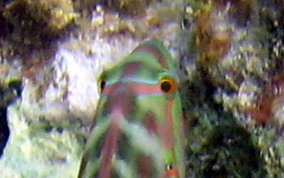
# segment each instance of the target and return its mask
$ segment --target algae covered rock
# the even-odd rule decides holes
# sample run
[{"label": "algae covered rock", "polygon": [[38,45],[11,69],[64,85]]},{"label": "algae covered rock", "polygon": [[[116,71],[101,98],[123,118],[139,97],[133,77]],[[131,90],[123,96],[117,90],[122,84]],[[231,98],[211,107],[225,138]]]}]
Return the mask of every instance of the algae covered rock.
[{"label": "algae covered rock", "polygon": [[[183,101],[185,114],[187,149],[187,177],[284,177],[283,127],[279,127],[283,121],[282,105],[284,44],[283,1],[250,0],[246,1],[225,0],[221,1],[179,0],[144,0],[135,1],[131,0],[108,1],[94,0],[12,0],[10,1],[0,1],[0,33],[0,57],[0,82],[4,87],[3,92],[9,99],[9,81],[22,80],[22,91],[19,98],[5,106],[10,135],[0,161],[1,177],[76,177],[81,154],[88,137],[98,98],[97,79],[100,72],[125,56],[142,41],[152,38],[161,40],[180,64],[182,78],[180,91],[184,94]],[[269,98],[272,102],[266,102],[263,98]]]},{"label": "algae covered rock", "polygon": [[[20,61],[19,77],[22,81],[22,92],[19,98],[7,108],[8,125],[10,130],[10,135],[2,156],[0,162],[1,173],[3,177],[69,177],[76,177],[78,172],[79,164],[84,146],[89,134],[96,108],[97,101],[99,97],[98,93],[97,80],[101,71],[127,55],[133,48],[146,39],[154,37],[164,41],[165,45],[171,49],[171,52],[177,59],[184,47],[179,49],[179,43],[176,39],[181,38],[180,19],[174,17],[181,17],[182,7],[177,5],[180,1],[176,2],[174,7],[168,2],[154,2],[153,6],[147,5],[144,13],[138,15],[130,13],[125,16],[121,16],[122,12],[111,10],[103,5],[98,5],[90,10],[92,15],[87,16],[79,12],[74,13],[73,6],[73,1],[40,1],[17,0],[8,2],[3,11],[4,17],[15,29],[10,33],[6,34],[1,44],[7,43],[13,51],[11,55],[3,55],[3,61]],[[172,12],[179,8],[177,13],[166,17],[156,12],[155,7],[163,14],[167,11]],[[150,19],[157,19],[160,23],[148,23]],[[72,25],[74,19],[74,30],[66,28]]]},{"label": "algae covered rock", "polygon": [[[283,96],[283,63],[284,56],[283,49],[283,23],[280,23],[283,13],[283,1],[264,1],[260,0],[244,1],[200,1],[190,0],[185,3],[187,3],[187,10],[186,15],[193,14],[192,16],[185,16],[186,23],[194,22],[187,27],[191,27],[190,50],[196,54],[194,59],[187,57],[196,67],[187,66],[186,69],[190,74],[189,79],[192,84],[189,84],[189,89],[196,93],[197,91],[201,93],[196,96],[191,96],[191,101],[190,108],[196,108],[193,112],[189,112],[189,117],[197,128],[193,129],[202,130],[202,123],[214,118],[214,113],[230,113],[232,115],[223,119],[220,123],[225,122],[231,119],[250,136],[250,144],[256,152],[251,156],[259,160],[251,163],[251,174],[246,174],[247,170],[239,164],[234,165],[230,163],[221,174],[213,175],[217,177],[226,175],[227,170],[235,175],[232,177],[261,177],[265,176],[270,177],[283,177],[283,165],[281,161],[283,156],[281,147],[283,139],[283,114],[282,110]],[[197,147],[199,151],[191,153],[194,160],[196,154],[202,154],[203,151],[211,153],[205,155],[206,161],[202,160],[200,166],[212,165],[205,162],[208,160],[222,164],[224,153],[230,153],[233,160],[235,152],[228,147],[220,153],[217,150],[216,154],[211,155],[212,151],[207,150],[203,143],[195,144],[191,149]],[[202,117],[198,117],[203,111],[195,111],[203,108],[203,103],[210,104],[209,107],[214,108],[213,113]],[[241,152],[248,148],[240,143],[239,148]],[[224,129],[222,134],[225,135],[232,131]],[[260,163],[258,169],[253,168],[257,161]],[[191,137],[189,133],[189,140],[196,143]],[[220,121],[220,116],[217,116],[216,122]],[[220,145],[215,146],[209,148],[213,150]],[[206,136],[203,137],[200,140],[206,140]],[[204,175],[205,168],[202,173],[197,175]],[[196,175],[194,169],[191,175]],[[246,157],[251,157],[248,152]],[[206,125],[208,128],[215,127]],[[235,170],[241,171],[236,174]],[[217,170],[222,168],[217,166]],[[199,131],[200,134],[204,132]]]},{"label": "algae covered rock", "polygon": [[24,0],[15,0],[8,3],[3,9],[3,16],[6,20],[7,23],[12,24],[13,30],[12,39],[18,42],[23,42],[28,45],[36,43],[40,44],[45,43],[44,41],[56,36],[60,33],[62,29],[72,22],[77,15],[74,11],[72,1],[68,0],[59,0],[61,1],[53,0],[42,1]]}]

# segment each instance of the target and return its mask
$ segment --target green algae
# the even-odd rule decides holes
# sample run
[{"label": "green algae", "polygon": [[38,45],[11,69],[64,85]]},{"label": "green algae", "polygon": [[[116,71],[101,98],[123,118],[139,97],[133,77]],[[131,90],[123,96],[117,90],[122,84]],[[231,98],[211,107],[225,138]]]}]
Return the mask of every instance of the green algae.
[{"label": "green algae", "polygon": [[[222,3],[231,2],[230,7],[226,10],[228,19],[221,21],[223,25],[234,24],[234,31],[240,30],[239,36],[234,36],[230,40],[231,45],[230,50],[225,56],[218,56],[213,63],[202,61],[199,65],[195,74],[189,77],[189,88],[181,89],[185,91],[189,89],[189,93],[183,98],[189,98],[185,103],[187,119],[190,124],[195,123],[187,130],[188,136],[188,143],[189,177],[206,177],[210,176],[217,177],[283,177],[283,149],[283,126],[281,130],[281,118],[275,119],[271,118],[267,118],[267,122],[263,124],[258,123],[252,120],[247,112],[248,108],[255,104],[252,98],[257,98],[262,87],[266,86],[272,83],[271,78],[283,75],[283,31],[284,25],[280,20],[283,16],[283,8],[275,8],[284,6],[282,1],[275,1],[269,2],[260,0],[258,1],[247,1],[242,8],[242,4],[236,1],[186,1],[196,18],[203,14],[198,12],[209,12],[217,7],[217,11],[222,14],[223,7]],[[215,24],[211,21],[215,19],[215,23],[221,23],[214,13],[208,22],[202,20],[204,27],[197,29],[195,24],[191,30],[193,35],[204,34],[208,36]],[[202,53],[206,54],[208,49],[204,48],[195,50],[197,58],[202,57]],[[196,41],[198,37],[188,37],[195,40],[190,40],[190,48],[198,48]],[[191,16],[186,16],[187,20],[194,23],[196,19]],[[227,71],[235,73],[231,76]],[[210,25],[210,28],[206,27],[206,23]],[[236,56],[230,54],[230,52],[237,54]],[[243,13],[236,14],[237,11]]]},{"label": "green algae", "polygon": [[[183,100],[184,104],[187,122],[189,122],[189,127],[187,131],[187,143],[188,147],[186,151],[187,155],[187,177],[248,177],[263,177],[267,175],[264,166],[264,162],[263,158],[260,154],[260,148],[254,142],[250,132],[249,132],[241,125],[237,121],[232,114],[223,110],[223,106],[215,102],[212,93],[214,90],[214,86],[210,85],[208,82],[195,78],[195,82],[185,83],[183,90],[188,92],[185,95],[188,100]],[[201,91],[197,95],[195,91]]]}]

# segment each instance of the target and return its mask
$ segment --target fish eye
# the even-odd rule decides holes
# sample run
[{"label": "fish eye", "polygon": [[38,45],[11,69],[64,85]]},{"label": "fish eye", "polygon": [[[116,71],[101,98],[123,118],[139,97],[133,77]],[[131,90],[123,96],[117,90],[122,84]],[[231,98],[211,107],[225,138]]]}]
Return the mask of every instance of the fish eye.
[{"label": "fish eye", "polygon": [[166,93],[171,93],[175,92],[177,88],[177,84],[176,83],[173,79],[169,78],[164,78],[162,79],[161,79],[160,83],[160,87],[163,92]]},{"label": "fish eye", "polygon": [[174,168],[173,167],[172,164],[166,164],[165,167],[166,170],[170,170]]},{"label": "fish eye", "polygon": [[106,80],[104,79],[100,79],[99,82],[99,87],[101,93],[104,89],[106,85]]},{"label": "fish eye", "polygon": [[176,176],[177,174],[177,170],[174,168],[172,164],[167,164],[165,165],[166,173],[168,176]]}]

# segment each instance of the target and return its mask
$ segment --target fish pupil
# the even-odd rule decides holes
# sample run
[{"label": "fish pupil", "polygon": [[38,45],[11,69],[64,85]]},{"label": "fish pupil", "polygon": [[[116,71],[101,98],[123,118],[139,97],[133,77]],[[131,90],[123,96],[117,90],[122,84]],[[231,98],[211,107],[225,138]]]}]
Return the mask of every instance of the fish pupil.
[{"label": "fish pupil", "polygon": [[106,84],[105,80],[101,80],[103,81],[100,81],[100,88],[102,92]]},{"label": "fish pupil", "polygon": [[165,168],[167,169],[165,170],[169,170],[173,169],[173,168],[172,164],[166,164]]},{"label": "fish pupil", "polygon": [[170,82],[166,81],[163,81],[161,84],[161,90],[166,93],[170,91],[172,86],[171,86]]}]

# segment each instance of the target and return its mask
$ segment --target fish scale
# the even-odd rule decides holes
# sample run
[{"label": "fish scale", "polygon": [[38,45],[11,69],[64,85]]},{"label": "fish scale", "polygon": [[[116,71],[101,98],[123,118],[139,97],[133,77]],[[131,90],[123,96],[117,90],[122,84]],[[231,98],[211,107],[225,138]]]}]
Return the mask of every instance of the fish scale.
[{"label": "fish scale", "polygon": [[177,89],[179,81],[177,74],[175,62],[168,51],[160,41],[153,39],[146,42],[136,48],[120,62],[102,73],[99,82],[101,89],[101,96],[98,105],[91,133],[86,144],[82,157],[78,175],[79,178],[185,178],[184,153],[183,122],[180,96]]}]

